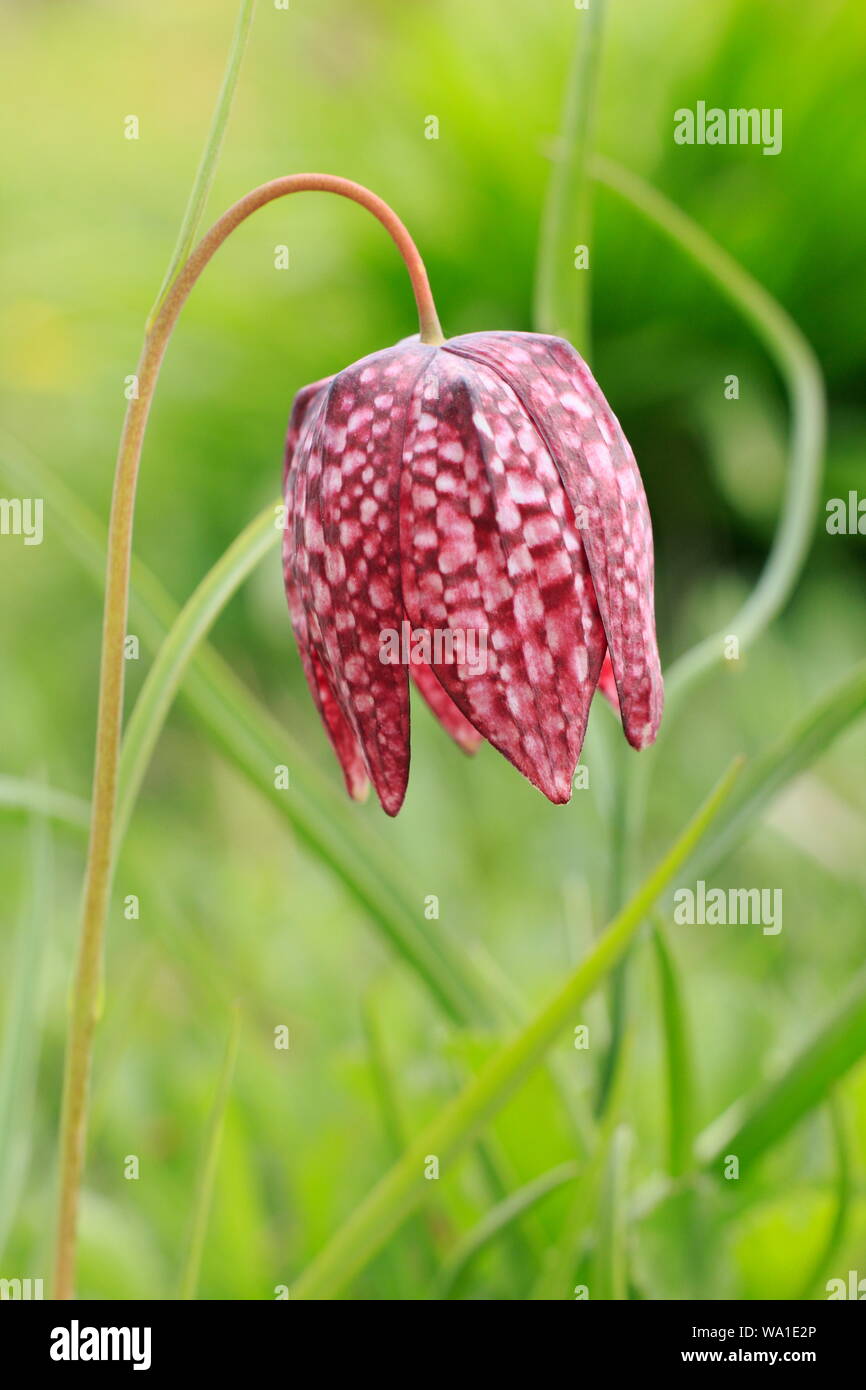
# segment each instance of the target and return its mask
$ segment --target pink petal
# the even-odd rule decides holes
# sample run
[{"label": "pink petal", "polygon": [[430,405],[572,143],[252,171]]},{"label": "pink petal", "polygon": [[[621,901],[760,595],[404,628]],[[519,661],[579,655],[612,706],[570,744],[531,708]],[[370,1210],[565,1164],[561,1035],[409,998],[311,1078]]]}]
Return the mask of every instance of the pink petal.
[{"label": "pink petal", "polygon": [[626,736],[637,749],[652,741],[657,733],[663,705],[663,685],[656,642],[653,597],[653,552],[651,524],[643,486],[630,446],[585,363],[565,340],[530,334],[489,333],[468,335],[450,341],[447,349],[493,369],[512,387],[543,439],[558,470],[578,521],[611,656]]},{"label": "pink petal", "polygon": [[315,703],[342,768],[348,792],[356,801],[365,799],[369,785],[360,745],[352,727],[340,708],[324,664],[311,645],[306,610],[301,589],[295,579],[296,566],[295,535],[296,516],[300,516],[299,526],[303,526],[303,508],[305,501],[305,470],[313,437],[310,431],[299,449],[299,440],[302,424],[311,411],[320,413],[325,398],[316,401],[315,397],[323,388],[318,382],[315,387],[307,388],[296,398],[288,433],[284,488],[287,516],[283,539],[283,566],[286,591],[292,623],[305,675]]},{"label": "pink petal", "polygon": [[453,701],[475,727],[555,803],[567,801],[604,652],[604,638],[581,543],[556,469],[512,390],[492,371],[470,366],[446,348],[431,361],[415,393],[406,437],[401,505],[401,546],[404,604],[412,627],[486,635],[487,670],[442,661],[432,668]]},{"label": "pink petal", "polygon": [[290,498],[287,493],[290,474],[296,461],[296,452],[303,427],[314,405],[319,403],[318,399],[329,385],[334,377],[326,377],[300,389],[294,399],[287,431],[284,453],[283,490],[287,504],[290,505]]},{"label": "pink petal", "polygon": [[598,688],[611,705],[618,716],[620,712],[619,700],[609,650],[605,655],[600,675]]},{"label": "pink petal", "polygon": [[399,485],[405,419],[414,384],[434,349],[417,346],[391,349],[362,360],[335,377],[302,427],[298,449],[292,552],[293,577],[306,617],[308,642],[319,661],[340,712],[358,740],[367,772],[387,813],[396,815],[405,795],[409,763],[409,711],[406,667],[381,662],[382,632],[399,628],[403,617],[399,559]]}]

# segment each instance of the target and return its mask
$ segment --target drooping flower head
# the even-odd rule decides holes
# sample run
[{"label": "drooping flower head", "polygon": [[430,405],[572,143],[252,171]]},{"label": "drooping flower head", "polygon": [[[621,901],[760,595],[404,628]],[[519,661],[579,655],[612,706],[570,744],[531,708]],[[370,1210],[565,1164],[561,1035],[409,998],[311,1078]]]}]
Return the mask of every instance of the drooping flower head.
[{"label": "drooping flower head", "polygon": [[643,485],[630,446],[586,364],[566,341],[543,335],[498,332],[464,335],[437,345],[408,341],[372,355],[299,393],[293,408],[286,449],[284,571],[292,621],[308,682],[352,794],[361,798],[372,781],[385,812],[396,815],[405,796],[409,765],[409,676],[452,736],[469,752],[486,738],[554,803],[568,801],[594,692],[599,685],[618,707],[627,739],[637,749],[653,741],[660,723],[663,694],[654,623],[652,531]]}]

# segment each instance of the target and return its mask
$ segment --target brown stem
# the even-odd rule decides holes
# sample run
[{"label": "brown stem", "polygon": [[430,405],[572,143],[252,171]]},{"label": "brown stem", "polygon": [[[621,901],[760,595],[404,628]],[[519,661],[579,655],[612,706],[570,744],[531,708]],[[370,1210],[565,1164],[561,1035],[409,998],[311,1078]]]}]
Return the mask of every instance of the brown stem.
[{"label": "brown stem", "polygon": [[53,1297],[64,1300],[73,1297],[76,1235],[87,1126],[88,1093],[94,1035],[99,1013],[105,923],[112,878],[114,821],[123,715],[124,659],[135,498],[143,438],[164,353],[183,304],[206,265],[233,230],[257,209],[285,195],[307,191],[329,192],[354,200],[373,214],[391,235],[408,269],[417,305],[421,340],[434,345],[444,341],[423,262],[405,226],[387,204],[366,188],[345,178],[316,173],[289,175],[258,186],[227,210],[201,240],[166,291],[147,333],[137,371],[138,393],[128,406],[118,452],[110,520],[90,832],[81,923],[66,1055],[60,1138],[60,1186]]}]

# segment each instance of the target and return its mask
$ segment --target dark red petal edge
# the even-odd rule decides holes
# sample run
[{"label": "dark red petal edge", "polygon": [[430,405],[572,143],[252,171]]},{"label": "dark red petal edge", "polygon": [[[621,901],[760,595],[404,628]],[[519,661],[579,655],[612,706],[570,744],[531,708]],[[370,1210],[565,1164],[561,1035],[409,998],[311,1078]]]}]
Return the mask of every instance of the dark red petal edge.
[{"label": "dark red petal edge", "polygon": [[297,549],[296,532],[303,530],[303,513],[306,502],[306,470],[309,453],[316,435],[309,428],[304,438],[300,438],[302,424],[322,411],[324,404],[324,385],[318,382],[315,388],[308,388],[296,400],[288,435],[286,467],[284,471],[284,496],[286,507],[286,523],[283,536],[283,571],[291,620],[307,682],[341,766],[349,794],[356,800],[365,800],[369,785],[360,745],[351,724],[342,711],[322,661],[311,643],[306,609],[301,587],[296,580]]},{"label": "dark red petal edge", "polygon": [[303,504],[297,501],[294,523],[294,577],[304,606],[310,643],[325,672],[341,712],[357,738],[368,774],[387,813],[394,816],[402,803],[409,775],[409,706],[406,668],[381,661],[383,633],[400,630],[403,614],[399,558],[399,488],[406,414],[414,385],[434,349],[412,345],[375,354],[344,371],[333,379],[313,420],[302,431],[302,443],[310,430],[310,445],[297,478],[304,474]]},{"label": "dark red petal edge", "polygon": [[540,438],[517,399],[495,372],[468,366],[446,350],[431,361],[413,401],[406,440],[401,505],[401,549],[404,603],[412,627],[486,635],[487,669],[439,661],[433,667],[436,677],[469,721],[555,803],[567,801],[604,652],[604,637],[581,545],[562,484]]},{"label": "dark red petal edge", "polygon": [[659,727],[663,703],[663,684],[656,641],[653,596],[653,551],[651,523],[643,485],[630,446],[589,369],[569,343],[559,339],[530,334],[471,334],[448,342],[446,349],[493,369],[512,387],[547,445],[578,520],[609,647],[626,736],[638,749],[653,741]]}]

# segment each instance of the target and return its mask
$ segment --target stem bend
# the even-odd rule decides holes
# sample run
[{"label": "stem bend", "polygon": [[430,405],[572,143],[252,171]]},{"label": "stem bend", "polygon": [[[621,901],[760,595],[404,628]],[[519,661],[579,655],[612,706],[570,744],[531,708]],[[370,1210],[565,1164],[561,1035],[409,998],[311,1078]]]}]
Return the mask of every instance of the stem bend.
[{"label": "stem bend", "polygon": [[94,1035],[100,1009],[104,933],[113,869],[119,757],[123,719],[124,659],[136,487],[146,426],[164,354],[181,309],[204,268],[229,235],[256,210],[281,197],[298,192],[327,192],[348,198],[369,210],[391,235],[408,269],[418,311],[421,342],[438,344],[444,341],[424,264],[407,228],[384,201],[360,184],[340,177],[317,172],[284,176],[258,186],[230,207],[203,237],[166,288],[148,328],[137,371],[138,395],[128,405],[118,452],[110,520],[89,845],[65,1065],[60,1140],[60,1186],[53,1297],[64,1300],[73,1297],[76,1231],[87,1127],[88,1091]]}]

